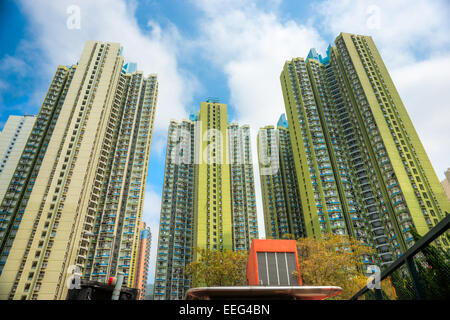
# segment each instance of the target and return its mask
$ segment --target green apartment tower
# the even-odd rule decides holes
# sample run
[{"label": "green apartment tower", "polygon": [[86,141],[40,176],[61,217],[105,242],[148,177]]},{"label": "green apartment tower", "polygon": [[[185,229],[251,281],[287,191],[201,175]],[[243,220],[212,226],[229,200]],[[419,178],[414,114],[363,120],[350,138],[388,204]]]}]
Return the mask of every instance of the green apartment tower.
[{"label": "green apartment tower", "polygon": [[158,87],[157,77],[153,73],[145,78],[142,72],[136,70],[136,64],[124,64],[120,44],[87,41],[80,59],[76,65],[69,67],[58,67],[13,176],[0,206],[0,299],[65,299],[69,288],[81,278],[106,282],[109,276],[115,276],[119,271],[124,273],[126,286],[133,287],[135,282],[136,264],[145,188]]},{"label": "green apartment tower", "polygon": [[260,171],[261,190],[262,194],[265,225],[265,233],[267,238],[280,239],[287,235],[292,235],[297,239],[304,236],[304,224],[301,205],[294,160],[287,121],[284,113],[280,118],[276,129],[270,125],[260,129],[258,133],[258,151]]},{"label": "green apartment tower", "polygon": [[[365,257],[367,263],[378,263],[383,269],[415,243],[409,229],[415,228],[422,236],[450,212],[450,205],[389,74],[371,37],[342,33],[335,39],[335,46],[329,46],[325,59],[312,48],[306,60],[299,57],[286,62],[280,77],[288,122],[307,236],[321,237],[321,233],[348,234],[375,248],[378,253],[373,257]],[[447,239],[436,240],[436,245],[448,247]]]},{"label": "green apartment tower", "polygon": [[200,110],[197,114],[191,113],[190,119],[179,122],[172,120],[169,128],[161,211],[157,259],[156,263],[154,295],[154,300],[170,300],[183,299],[190,283],[184,274],[185,267],[196,258],[195,247],[216,250],[249,250],[252,239],[258,238],[258,233],[253,171],[251,158],[249,126],[240,126],[234,123],[228,123],[227,105],[209,100],[200,104]]}]

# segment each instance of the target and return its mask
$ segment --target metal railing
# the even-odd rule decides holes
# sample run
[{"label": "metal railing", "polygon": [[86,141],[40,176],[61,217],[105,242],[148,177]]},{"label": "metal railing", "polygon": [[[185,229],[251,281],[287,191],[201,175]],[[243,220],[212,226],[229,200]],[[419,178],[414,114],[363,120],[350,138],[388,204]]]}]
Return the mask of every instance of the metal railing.
[{"label": "metal railing", "polygon": [[[380,274],[379,281],[387,280],[393,276],[401,280],[396,282],[397,287],[391,283],[396,299],[415,299],[419,300],[432,299],[448,299],[448,296],[442,296],[430,295],[431,290],[428,281],[439,279],[445,283],[440,282],[436,287],[447,288],[446,294],[448,295],[450,284],[450,269],[448,252],[443,251],[438,254],[443,262],[442,267],[437,270],[433,270],[433,268],[427,261],[427,256],[422,253],[429,248],[431,243],[441,236],[446,237],[445,232],[449,229],[450,223],[450,213],[421,238],[399,258],[391,264]],[[375,287],[373,290],[366,285],[349,300],[356,300],[360,298],[371,296],[378,300],[389,299],[380,286]],[[434,259],[436,255],[431,254],[428,249],[428,258]],[[400,288],[398,285],[399,282],[408,284]],[[435,252],[440,249],[434,248]],[[399,297],[399,292],[403,297]],[[417,267],[420,267],[420,273]]]}]

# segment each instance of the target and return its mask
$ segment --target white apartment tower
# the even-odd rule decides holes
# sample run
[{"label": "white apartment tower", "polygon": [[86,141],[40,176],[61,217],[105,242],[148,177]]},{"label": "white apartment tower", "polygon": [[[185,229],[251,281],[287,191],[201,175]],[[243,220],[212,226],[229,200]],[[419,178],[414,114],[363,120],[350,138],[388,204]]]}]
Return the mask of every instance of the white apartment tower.
[{"label": "white apartment tower", "polygon": [[33,115],[17,116],[11,115],[8,119],[0,135],[0,199],[2,199],[6,191],[8,185],[13,175],[21,156],[27,141],[29,135],[33,127],[36,117]]}]

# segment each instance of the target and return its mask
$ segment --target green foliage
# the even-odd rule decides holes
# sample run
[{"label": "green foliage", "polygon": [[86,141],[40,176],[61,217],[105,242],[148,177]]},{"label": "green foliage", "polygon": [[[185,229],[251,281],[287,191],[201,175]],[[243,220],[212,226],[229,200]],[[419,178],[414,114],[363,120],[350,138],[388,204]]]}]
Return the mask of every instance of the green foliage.
[{"label": "green foliage", "polygon": [[408,273],[404,269],[406,268],[400,268],[393,272],[391,276],[392,284],[395,290],[396,295],[398,300],[415,300],[415,291]]},{"label": "green foliage", "polygon": [[364,265],[360,257],[365,254],[373,254],[373,249],[362,244],[351,237],[326,234],[321,239],[309,238],[301,238],[297,240],[297,244],[300,270],[303,285],[312,286],[338,286],[342,288],[343,292],[332,299],[349,299],[361,289],[367,282],[367,278],[362,271]]},{"label": "green foliage", "polygon": [[[419,280],[424,292],[426,300],[450,300],[450,268],[449,264],[450,258],[449,254],[440,248],[433,245],[428,245],[418,254],[414,258],[414,264],[417,270]],[[405,265],[392,274],[392,282],[399,300],[414,300],[419,298],[411,277]],[[421,237],[413,227],[410,231],[415,241],[419,241]]]},{"label": "green foliage", "polygon": [[282,236],[282,239],[291,240],[296,240],[296,238],[294,234],[286,233],[285,232]]},{"label": "green foliage", "polygon": [[197,260],[189,264],[184,273],[191,278],[193,287],[198,287],[205,286],[209,287],[214,286],[241,286],[247,284],[246,275],[247,252],[241,251],[236,252],[231,250],[225,249],[222,251],[197,248]]}]

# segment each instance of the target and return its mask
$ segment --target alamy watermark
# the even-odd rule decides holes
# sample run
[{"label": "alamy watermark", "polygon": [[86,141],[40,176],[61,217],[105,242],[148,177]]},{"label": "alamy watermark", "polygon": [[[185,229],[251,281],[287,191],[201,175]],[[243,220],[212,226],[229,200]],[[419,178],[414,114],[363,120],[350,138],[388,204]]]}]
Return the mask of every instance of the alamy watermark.
[{"label": "alamy watermark", "polygon": [[67,284],[68,289],[81,289],[81,277],[82,275],[79,266],[75,265],[70,265],[67,270],[67,273],[71,276],[67,278],[66,286]]},{"label": "alamy watermark", "polygon": [[71,5],[67,7],[66,12],[69,16],[68,16],[66,21],[66,25],[69,30],[77,29],[81,29],[81,8],[77,5]]},{"label": "alamy watermark", "polygon": [[368,16],[366,23],[367,28],[372,30],[374,29],[379,30],[381,27],[381,8],[375,5],[371,5],[367,7],[366,13]]},{"label": "alamy watermark", "polygon": [[381,283],[380,279],[381,275],[381,270],[378,266],[374,265],[370,265],[368,266],[367,267],[367,273],[372,275],[368,277],[367,284],[367,288],[370,289],[381,289]]},{"label": "alamy watermark", "polygon": [[[211,165],[216,164],[244,165],[248,164],[252,164],[250,150],[250,143],[251,139],[249,131],[241,128],[227,128],[226,132],[212,128],[207,130],[202,133],[202,125],[201,121],[197,121],[192,129],[180,128],[176,128],[169,133],[168,142],[168,156],[172,164],[179,165],[183,164],[188,165],[192,164],[196,165],[205,164]],[[280,167],[279,162],[279,148],[277,130],[268,138],[264,130],[260,130],[258,137],[259,152],[258,156],[261,175],[272,175],[277,173]],[[249,148],[244,148],[247,143]]]}]

